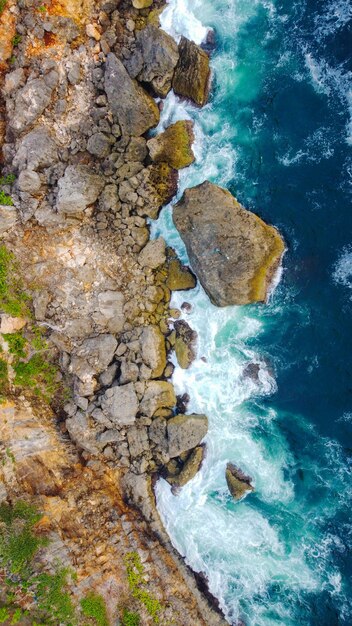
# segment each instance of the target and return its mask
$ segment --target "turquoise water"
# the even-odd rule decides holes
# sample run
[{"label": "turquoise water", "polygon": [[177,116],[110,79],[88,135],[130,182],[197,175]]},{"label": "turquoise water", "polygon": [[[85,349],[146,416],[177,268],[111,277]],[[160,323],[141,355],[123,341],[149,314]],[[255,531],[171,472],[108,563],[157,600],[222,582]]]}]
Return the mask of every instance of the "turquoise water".
[{"label": "turquoise water", "polygon": [[[343,626],[352,624],[351,581],[352,567],[349,556],[352,541],[351,508],[352,393],[351,364],[352,342],[352,213],[351,209],[352,143],[351,28],[352,9],[348,1],[171,0],[162,18],[164,28],[177,37],[182,33],[200,43],[209,27],[215,28],[217,47],[212,57],[213,77],[211,101],[202,111],[180,101],[171,93],[166,100],[160,128],[185,117],[195,120],[197,162],[181,174],[180,190],[209,179],[230,189],[242,203],[279,228],[287,243],[281,278],[267,305],[218,309],[211,304],[201,288],[173,297],[176,307],[186,300],[194,306],[186,318],[199,334],[198,358],[187,372],[176,368],[174,381],[177,391],[191,394],[190,411],[206,412],[210,419],[206,460],[200,474],[175,497],[163,479],[157,485],[158,507],[174,543],[192,567],[208,576],[210,589],[219,599],[229,623],[236,624],[240,619],[250,626],[292,625]],[[224,468],[229,460],[253,477],[255,492],[239,503],[233,503],[225,485]],[[172,224],[171,207],[166,207],[153,231],[164,236],[187,261],[185,250]],[[249,362],[260,364],[258,380],[252,380],[242,374]]]}]

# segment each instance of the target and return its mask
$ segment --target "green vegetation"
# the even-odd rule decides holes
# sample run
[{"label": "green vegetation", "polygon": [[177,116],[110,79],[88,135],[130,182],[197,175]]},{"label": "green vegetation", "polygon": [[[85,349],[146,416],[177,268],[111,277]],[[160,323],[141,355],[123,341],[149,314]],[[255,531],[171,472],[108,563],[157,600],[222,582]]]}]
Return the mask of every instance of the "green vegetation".
[{"label": "green vegetation", "polygon": [[17,358],[25,358],[26,356],[25,348],[27,343],[28,343],[26,339],[21,332],[17,332],[10,334],[3,334],[4,338],[8,344],[9,348],[9,352]]},{"label": "green vegetation", "polygon": [[49,401],[50,401],[58,390],[60,386],[57,380],[57,367],[53,364],[47,361],[39,354],[34,354],[27,362],[21,361],[17,361],[13,366],[15,374],[14,383],[15,385],[32,389],[36,395],[40,396]]},{"label": "green vegetation", "polygon": [[11,197],[2,190],[0,190],[0,205],[9,206],[13,206],[13,202]]},{"label": "green vegetation", "polygon": [[45,12],[47,9],[45,5],[42,5],[38,7],[38,11],[43,12]]},{"label": "green vegetation", "polygon": [[144,578],[144,569],[139,556],[137,552],[128,552],[125,558],[125,564],[127,572],[128,583],[133,597],[140,601],[145,607],[149,614],[157,625],[159,622],[159,614],[162,608],[161,603],[146,590],[146,582]]},{"label": "green vegetation", "polygon": [[7,382],[8,378],[8,366],[6,361],[0,358],[0,385],[3,385]]},{"label": "green vegetation", "polygon": [[122,626],[139,626],[140,624],[140,616],[136,613],[130,611],[126,609],[124,609],[122,619]]},{"label": "green vegetation", "polygon": [[6,607],[1,607],[0,610],[0,623],[4,623],[5,622],[9,619],[10,615]]},{"label": "green vegetation", "polygon": [[38,599],[38,608],[46,615],[47,622],[55,624],[71,624],[74,620],[74,608],[73,603],[69,594],[66,590],[67,586],[67,580],[69,572],[67,569],[59,569],[53,576],[45,572],[37,577],[38,582],[36,590],[36,594]]},{"label": "green vegetation", "polygon": [[[5,176],[0,176],[0,205],[11,206],[13,206],[13,203],[12,198],[1,189],[2,186],[11,184],[15,181],[16,177],[12,174]],[[13,39],[13,45],[18,45],[19,41],[15,44],[14,41],[16,37],[16,35]],[[0,16],[2,11],[1,7],[1,4],[2,0],[0,0]]]},{"label": "green vegetation", "polygon": [[22,39],[21,35],[17,34],[13,37],[12,42],[12,44],[15,48],[20,43]]},{"label": "green vegetation", "polygon": [[0,245],[0,309],[6,313],[14,317],[29,316],[30,312],[28,308],[28,303],[29,297],[24,291],[20,280],[18,277],[18,268],[14,256],[4,245]]},{"label": "green vegetation", "polygon": [[2,14],[6,6],[7,0],[0,0],[0,15]]},{"label": "green vegetation", "polygon": [[46,544],[46,540],[38,537],[33,533],[33,527],[40,518],[36,510],[25,502],[18,501],[13,507],[5,503],[0,504],[0,565],[6,568],[11,574],[21,574],[25,573],[31,560],[39,547]]},{"label": "green vegetation", "polygon": [[81,608],[84,616],[94,619],[95,624],[98,626],[109,626],[109,620],[108,620],[106,608],[104,600],[100,595],[90,592],[86,597],[81,600]]}]

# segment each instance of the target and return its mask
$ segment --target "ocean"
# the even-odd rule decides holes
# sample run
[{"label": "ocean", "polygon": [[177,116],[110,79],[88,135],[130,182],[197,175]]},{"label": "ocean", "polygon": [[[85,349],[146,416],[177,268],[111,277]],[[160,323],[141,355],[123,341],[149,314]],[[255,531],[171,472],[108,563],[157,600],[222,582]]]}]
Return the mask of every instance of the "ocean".
[{"label": "ocean", "polygon": [[[352,441],[352,221],[351,198],[352,158],[352,6],[348,0],[170,0],[161,18],[163,28],[177,39],[182,34],[201,44],[210,28],[215,30],[216,46],[211,58],[213,77],[210,101],[202,110],[180,100],[172,93],[166,98],[158,131],[181,118],[195,121],[195,163],[181,173],[179,192],[208,179],[229,189],[244,206],[278,228],[288,245],[277,284],[266,305],[218,308],[212,305],[200,285],[191,292],[173,294],[174,307],[188,301],[193,310],[183,316],[198,333],[198,357],[189,370],[175,369],[173,381],[178,393],[190,393],[189,411],[208,414],[207,456],[199,474],[175,496],[162,478],[156,488],[159,512],[175,546],[194,570],[203,572],[230,625],[243,622],[248,626],[343,626],[352,625],[352,563],[350,555],[352,540],[352,492],[351,469]],[[252,477],[255,491],[240,502],[233,502],[226,485],[224,468],[229,460]],[[172,206],[167,206],[152,227],[153,236],[162,235],[187,263],[186,250],[172,223]],[[249,363],[256,363],[258,375],[248,376]]]}]

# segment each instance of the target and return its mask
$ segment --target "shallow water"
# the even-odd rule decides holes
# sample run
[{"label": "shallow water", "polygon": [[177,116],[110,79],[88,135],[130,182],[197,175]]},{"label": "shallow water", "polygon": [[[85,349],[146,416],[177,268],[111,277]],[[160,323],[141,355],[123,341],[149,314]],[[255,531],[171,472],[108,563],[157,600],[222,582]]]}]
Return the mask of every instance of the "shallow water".
[{"label": "shallow water", "polygon": [[[280,229],[287,243],[281,280],[266,306],[214,308],[201,288],[173,296],[176,307],[186,300],[193,306],[186,318],[199,334],[198,358],[187,372],[175,368],[174,381],[177,391],[191,394],[190,411],[204,412],[210,417],[206,460],[200,473],[175,497],[162,479],[157,486],[158,507],[174,543],[194,570],[205,572],[230,624],[242,619],[250,626],[292,625],[335,626],[352,624],[350,547],[352,542],[351,507],[351,448],[352,414],[350,357],[352,350],[352,236],[351,187],[352,107],[351,62],[348,58],[352,11],[348,0],[324,1],[172,0],[162,16],[163,27],[177,37],[183,34],[201,43],[208,27],[216,28],[217,48],[212,58],[213,82],[210,103],[201,110],[168,95],[159,129],[178,119],[190,118],[196,122],[196,163],[181,174],[180,191],[208,179],[229,188],[243,204]],[[234,503],[227,490],[223,471],[230,460],[254,478],[255,492],[239,503]],[[171,207],[166,207],[153,228],[154,234],[162,234],[186,261],[185,249],[172,224]],[[258,381],[242,376],[245,366],[252,361],[260,365]]]}]

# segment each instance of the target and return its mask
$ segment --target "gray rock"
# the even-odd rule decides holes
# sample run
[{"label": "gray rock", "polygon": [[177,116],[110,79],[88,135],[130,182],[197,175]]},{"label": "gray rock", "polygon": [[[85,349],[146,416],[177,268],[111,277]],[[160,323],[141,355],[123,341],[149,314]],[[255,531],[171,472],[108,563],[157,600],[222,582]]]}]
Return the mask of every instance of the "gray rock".
[{"label": "gray rock", "polygon": [[84,165],[74,165],[66,167],[65,175],[58,181],[57,211],[69,215],[78,215],[84,211],[87,207],[95,202],[102,191],[104,186],[104,178],[92,172],[90,168]]},{"label": "gray rock", "polygon": [[151,441],[157,445],[158,449],[163,450],[161,451],[167,452],[168,445],[167,440],[167,420],[163,417],[158,417],[153,419],[152,423],[149,428],[149,437]]},{"label": "gray rock", "polygon": [[43,321],[45,319],[47,307],[49,303],[50,299],[50,294],[45,290],[39,290],[34,293],[33,298],[33,303],[34,309],[35,319],[39,321]]},{"label": "gray rock", "polygon": [[134,424],[139,406],[137,396],[132,382],[126,385],[114,387],[107,390],[102,398],[101,405],[104,412],[111,421],[121,426]]},{"label": "gray rock", "polygon": [[70,83],[70,84],[75,85],[79,83],[80,79],[81,71],[79,62],[72,62],[69,68],[68,73],[68,79]]},{"label": "gray rock", "polygon": [[15,102],[15,109],[12,116],[11,114],[10,125],[14,132],[19,134],[31,126],[39,117],[50,104],[52,92],[52,88],[46,84],[42,78],[37,78],[26,83],[26,84],[18,93]]},{"label": "gray rock", "polygon": [[121,128],[123,134],[130,136],[140,136],[159,122],[159,111],[155,102],[136,82],[131,79],[122,63],[114,54],[110,53],[107,58],[105,77],[105,89],[108,99],[110,108]]},{"label": "gray rock", "polygon": [[83,413],[79,411],[72,417],[66,420],[66,426],[72,440],[82,449],[92,454],[96,454],[99,453],[100,448],[95,439],[94,431],[91,430],[89,424],[89,418]]},{"label": "gray rock", "polygon": [[19,68],[5,75],[5,81],[3,91],[4,89],[4,93],[8,95],[14,91],[25,82],[25,74],[23,68]]},{"label": "gray rock", "polygon": [[35,171],[28,169],[21,171],[18,178],[18,186],[20,190],[26,192],[31,193],[35,193],[40,190],[41,185],[41,181],[39,175]]},{"label": "gray rock", "polygon": [[174,388],[172,384],[166,381],[151,381],[146,383],[146,388],[140,407],[142,413],[151,418],[157,410],[166,408],[168,409],[173,408],[176,404],[176,398]]},{"label": "gray rock", "polygon": [[129,60],[126,62],[126,66],[131,76],[143,82],[150,83],[156,96],[165,97],[171,89],[173,74],[179,58],[178,48],[176,43],[172,37],[156,26],[150,24],[136,34],[136,50]]},{"label": "gray rock", "polygon": [[166,366],[166,356],[165,339],[158,326],[149,326],[144,328],[140,340],[143,361],[152,371],[151,377],[156,378],[160,377],[163,373]]},{"label": "gray rock", "polygon": [[116,339],[111,334],[102,334],[97,337],[87,338],[77,350],[71,361],[71,371],[83,381],[84,381],[90,376],[101,373],[106,370],[113,358],[117,345]]},{"label": "gray rock", "polygon": [[109,331],[116,334],[122,330],[125,322],[125,317],[123,312],[124,304],[124,297],[122,293],[115,291],[109,290],[98,294],[98,305],[100,314],[104,319],[106,325]]},{"label": "gray rock", "polygon": [[100,435],[98,436],[98,440],[100,443],[105,445],[109,443],[116,443],[120,441],[121,441],[121,435],[119,431],[111,429],[104,432]]},{"label": "gray rock", "polygon": [[138,263],[143,267],[148,267],[152,269],[155,269],[164,263],[166,259],[166,246],[165,241],[161,236],[157,239],[149,241],[145,247],[141,251],[138,258]]},{"label": "gray rock", "polygon": [[13,206],[0,205],[0,234],[3,234],[15,225],[18,219],[17,214],[16,208]]},{"label": "gray rock", "polygon": [[100,158],[105,158],[109,154],[111,147],[111,140],[108,136],[101,132],[97,132],[91,136],[88,140],[87,145],[87,150],[92,154]]},{"label": "gray rock", "polygon": [[146,427],[139,427],[131,426],[127,431],[127,438],[131,457],[135,458],[141,455],[149,449],[149,443],[147,431]]},{"label": "gray rock", "polygon": [[115,362],[108,367],[106,371],[101,374],[99,378],[100,383],[104,386],[108,386],[111,385],[115,378],[117,373],[118,366]]},{"label": "gray rock", "polygon": [[175,206],[173,216],[174,222],[185,243],[192,267],[213,303],[218,306],[237,305],[265,301],[273,279],[281,260],[285,246],[279,232],[273,227],[268,225],[253,213],[245,210],[229,192],[209,182],[204,182],[199,186],[186,190],[179,203]]},{"label": "gray rock", "polygon": [[47,129],[43,127],[39,127],[27,134],[21,141],[13,162],[15,167],[22,169],[26,167],[33,170],[42,169],[50,166],[58,161],[58,152],[56,143],[50,135]]},{"label": "gray rock", "polygon": [[194,414],[190,415],[184,415],[180,414],[168,420],[167,425],[167,431],[169,447],[168,451],[171,458],[177,457],[184,452],[196,447],[200,443],[207,433],[208,429],[208,418],[204,415],[198,415]]},{"label": "gray rock", "polygon": [[139,374],[139,369],[136,364],[129,361],[123,361],[121,364],[120,384],[123,385],[130,382],[137,382]]}]

